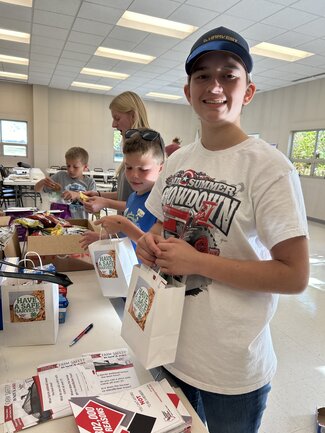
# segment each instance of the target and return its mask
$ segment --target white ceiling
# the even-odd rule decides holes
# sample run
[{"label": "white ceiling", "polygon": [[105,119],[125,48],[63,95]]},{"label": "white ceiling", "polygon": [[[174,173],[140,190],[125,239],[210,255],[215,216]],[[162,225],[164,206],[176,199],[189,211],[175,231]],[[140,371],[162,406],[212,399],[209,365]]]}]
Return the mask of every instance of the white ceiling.
[{"label": "white ceiling", "polygon": [[[0,70],[28,74],[28,83],[43,85],[55,88],[116,95],[127,90],[133,90],[145,99],[153,99],[145,96],[149,92],[160,92],[183,96],[183,85],[186,79],[184,62],[192,45],[200,35],[215,27],[222,26],[228,27],[242,34],[252,46],[264,41],[312,52],[316,54],[301,61],[287,62],[254,55],[253,78],[260,92],[295,84],[305,80],[325,77],[325,0],[34,0],[32,8],[0,3],[0,28],[31,33],[31,45],[0,40],[0,54],[30,58],[29,67],[0,62]],[[195,33],[183,40],[115,26],[125,10],[141,13],[194,25],[200,27]],[[155,60],[147,65],[133,63],[94,56],[98,45],[156,56]],[[131,74],[127,80],[119,80],[81,75],[82,67],[111,70]],[[109,85],[114,88],[105,92],[70,87],[73,81],[79,81]],[[174,103],[186,103],[184,97]]]}]

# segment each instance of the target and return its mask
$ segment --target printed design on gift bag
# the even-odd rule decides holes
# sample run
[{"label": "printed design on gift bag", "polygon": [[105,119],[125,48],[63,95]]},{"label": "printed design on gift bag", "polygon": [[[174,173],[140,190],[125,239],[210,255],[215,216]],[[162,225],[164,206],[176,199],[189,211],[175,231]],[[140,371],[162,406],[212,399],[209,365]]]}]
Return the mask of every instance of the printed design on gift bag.
[{"label": "printed design on gift bag", "polygon": [[132,298],[128,311],[139,326],[143,330],[145,329],[146,321],[154,300],[155,292],[153,288],[143,279],[139,275],[136,285]]},{"label": "printed design on gift bag", "polygon": [[96,266],[98,270],[99,276],[103,278],[118,278],[118,274],[116,268],[116,251],[114,250],[108,250],[108,251],[104,253],[100,251],[95,252],[95,258]]},{"label": "printed design on gift bag", "polygon": [[10,319],[11,323],[22,322],[42,321],[46,320],[45,305],[45,297],[44,290],[38,290],[36,291],[14,292],[9,293]]}]

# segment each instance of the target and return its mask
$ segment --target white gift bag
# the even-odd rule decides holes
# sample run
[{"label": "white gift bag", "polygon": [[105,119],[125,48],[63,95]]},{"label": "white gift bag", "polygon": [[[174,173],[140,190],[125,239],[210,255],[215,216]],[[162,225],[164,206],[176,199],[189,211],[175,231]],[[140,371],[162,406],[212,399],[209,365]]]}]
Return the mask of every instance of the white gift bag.
[{"label": "white gift bag", "polygon": [[29,281],[29,284],[10,284],[10,279],[2,282],[1,289],[3,324],[4,339],[7,346],[20,346],[50,344],[55,344],[57,339],[59,323],[59,295],[58,284],[46,282]]},{"label": "white gift bag", "polygon": [[123,317],[121,335],[130,347],[143,366],[147,369],[174,362],[175,360],[180,329],[185,295],[185,285],[175,280],[170,285],[156,272],[144,265],[134,266]]},{"label": "white gift bag", "polygon": [[118,297],[126,297],[131,277],[133,266],[139,263],[135,253],[132,243],[129,238],[125,237],[123,238],[119,238],[100,240],[92,243],[88,246],[91,257],[99,283],[103,295],[111,298]]},{"label": "white gift bag", "polygon": [[[33,269],[28,269],[24,266],[2,260],[0,260],[2,266],[0,270],[1,282],[1,293],[3,324],[5,344],[8,346],[18,346],[51,344],[55,344],[57,339],[59,324],[59,284],[67,287],[72,283],[67,275],[53,271],[45,270],[41,262],[41,269],[34,269],[34,262],[32,262]],[[38,255],[37,253],[29,252],[22,261],[25,262],[31,260],[26,258],[28,254]],[[17,273],[17,268],[22,271]]]}]

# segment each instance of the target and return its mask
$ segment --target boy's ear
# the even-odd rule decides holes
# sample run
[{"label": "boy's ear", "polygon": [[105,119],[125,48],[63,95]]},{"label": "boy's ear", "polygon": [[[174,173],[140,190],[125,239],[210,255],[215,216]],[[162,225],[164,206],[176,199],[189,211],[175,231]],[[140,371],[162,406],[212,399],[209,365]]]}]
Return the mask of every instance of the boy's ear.
[{"label": "boy's ear", "polygon": [[189,84],[185,84],[184,87],[184,93],[186,97],[188,102],[191,104],[190,86]]},{"label": "boy's ear", "polygon": [[243,105],[248,105],[251,101],[256,91],[256,86],[253,82],[249,83],[246,89],[243,102]]}]

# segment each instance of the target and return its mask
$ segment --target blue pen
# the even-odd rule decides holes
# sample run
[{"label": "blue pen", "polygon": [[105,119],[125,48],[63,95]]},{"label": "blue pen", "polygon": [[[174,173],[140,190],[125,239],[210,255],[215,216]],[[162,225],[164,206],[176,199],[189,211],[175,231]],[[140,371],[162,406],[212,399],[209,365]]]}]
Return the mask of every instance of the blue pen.
[{"label": "blue pen", "polygon": [[79,341],[83,335],[87,334],[93,327],[93,324],[92,323],[86,327],[77,337],[75,337],[69,345],[69,347],[70,347]]}]

